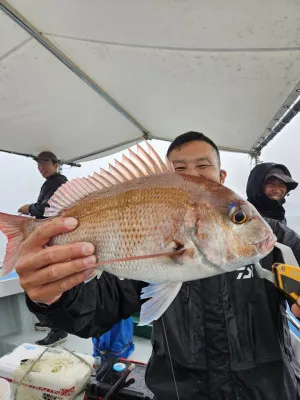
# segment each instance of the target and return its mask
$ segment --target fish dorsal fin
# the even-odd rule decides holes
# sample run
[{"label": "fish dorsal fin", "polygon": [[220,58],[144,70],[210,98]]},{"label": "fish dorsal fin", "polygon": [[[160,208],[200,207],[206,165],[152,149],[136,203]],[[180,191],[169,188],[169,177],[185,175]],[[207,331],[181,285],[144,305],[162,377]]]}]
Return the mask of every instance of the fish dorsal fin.
[{"label": "fish dorsal fin", "polygon": [[170,163],[164,163],[160,157],[150,144],[146,141],[147,151],[137,144],[135,152],[133,148],[129,148],[129,158],[123,153],[121,162],[114,159],[114,165],[109,165],[108,171],[101,168],[99,172],[85,178],[77,178],[67,182],[59,187],[48,202],[50,207],[46,208],[45,217],[53,217],[58,215],[64,210],[71,207],[77,202],[94,193],[119,184],[123,182],[129,181],[149,175],[160,174],[173,171]]}]

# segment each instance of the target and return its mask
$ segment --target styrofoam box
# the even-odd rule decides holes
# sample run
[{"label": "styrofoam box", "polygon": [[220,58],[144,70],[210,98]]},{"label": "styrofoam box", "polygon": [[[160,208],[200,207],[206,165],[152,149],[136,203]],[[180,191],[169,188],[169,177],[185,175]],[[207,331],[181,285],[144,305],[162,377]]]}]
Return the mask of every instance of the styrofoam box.
[{"label": "styrofoam box", "polygon": [[[19,398],[26,398],[43,399],[48,398],[53,400],[60,399],[68,399],[72,398],[82,390],[88,381],[92,371],[83,361],[78,359],[75,355],[70,353],[62,348],[49,348],[43,356],[26,377],[24,381],[19,387],[18,392],[23,395]],[[0,358],[0,376],[11,382],[12,392],[15,393],[16,387],[28,369],[29,369],[28,362],[24,364],[24,360],[36,360],[46,348],[46,347],[25,343],[18,347],[11,353]],[[74,353],[84,359],[92,368],[94,364],[94,357],[78,353]]]}]

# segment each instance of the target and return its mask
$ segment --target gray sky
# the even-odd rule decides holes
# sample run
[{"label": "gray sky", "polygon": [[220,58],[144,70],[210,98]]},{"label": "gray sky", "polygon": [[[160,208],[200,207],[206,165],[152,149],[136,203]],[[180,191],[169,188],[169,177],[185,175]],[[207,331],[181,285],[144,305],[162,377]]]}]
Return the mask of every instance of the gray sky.
[{"label": "gray sky", "polygon": [[[2,187],[2,195],[0,201],[0,211],[15,214],[20,205],[36,201],[43,179],[40,175],[33,160],[18,156],[2,153],[0,153],[0,180]],[[298,115],[285,128],[267,147],[262,154],[261,161],[273,161],[285,164],[290,170],[294,178],[300,182],[299,154],[300,140],[300,115]],[[250,159],[247,155],[223,152],[221,153],[222,167],[227,170],[228,174],[226,185],[240,194],[244,197],[247,179],[252,166]],[[101,167],[106,167],[109,162],[114,158],[118,158],[121,153],[115,155],[83,163],[81,168],[75,168],[63,167],[63,173],[70,179],[81,176],[86,176],[92,173]],[[288,197],[286,207],[288,219],[288,225],[300,233],[300,213],[299,209],[300,199],[300,187]],[[167,142],[153,141],[152,144],[162,157],[164,157],[168,146]],[[5,252],[6,239],[0,231],[0,260]]]}]

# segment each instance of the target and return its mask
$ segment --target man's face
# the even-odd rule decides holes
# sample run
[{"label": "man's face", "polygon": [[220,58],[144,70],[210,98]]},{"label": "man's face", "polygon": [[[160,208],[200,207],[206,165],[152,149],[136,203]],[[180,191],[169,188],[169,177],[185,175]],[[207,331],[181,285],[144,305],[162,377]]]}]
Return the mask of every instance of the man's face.
[{"label": "man's face", "polygon": [[38,165],[38,169],[41,174],[44,178],[47,178],[57,172],[57,163],[54,163],[53,160],[49,159],[38,159],[37,163]]},{"label": "man's face", "polygon": [[277,178],[273,177],[270,177],[265,183],[264,188],[264,192],[270,199],[279,201],[283,199],[285,196],[287,192],[287,185],[281,180]]},{"label": "man's face", "polygon": [[176,172],[190,175],[203,176],[208,179],[223,184],[226,177],[226,172],[223,170],[220,171],[218,156],[214,148],[209,144],[204,141],[191,141],[171,151],[168,157],[173,165]]}]

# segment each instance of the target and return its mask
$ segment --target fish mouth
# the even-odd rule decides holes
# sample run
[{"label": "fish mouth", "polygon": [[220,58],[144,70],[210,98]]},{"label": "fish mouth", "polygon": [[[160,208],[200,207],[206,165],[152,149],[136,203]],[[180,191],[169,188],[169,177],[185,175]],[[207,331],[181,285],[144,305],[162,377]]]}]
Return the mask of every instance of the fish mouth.
[{"label": "fish mouth", "polygon": [[267,238],[259,242],[255,243],[256,246],[260,254],[268,254],[273,248],[277,240],[276,236],[272,233],[271,234],[267,236]]}]

